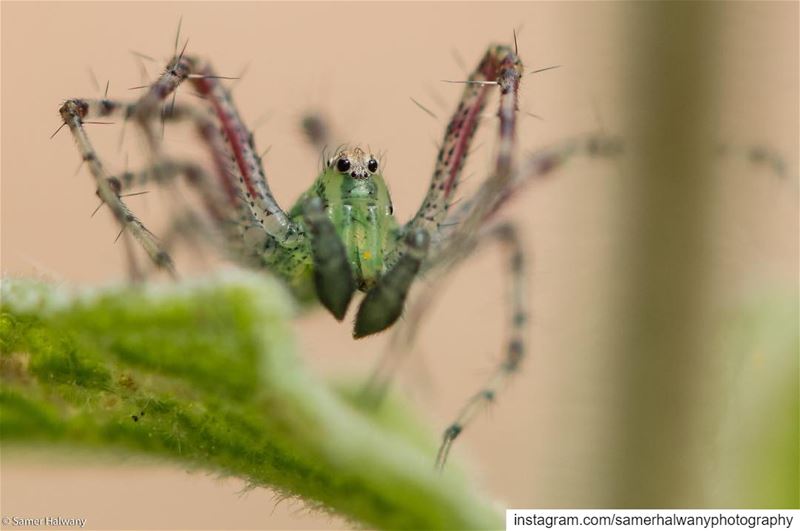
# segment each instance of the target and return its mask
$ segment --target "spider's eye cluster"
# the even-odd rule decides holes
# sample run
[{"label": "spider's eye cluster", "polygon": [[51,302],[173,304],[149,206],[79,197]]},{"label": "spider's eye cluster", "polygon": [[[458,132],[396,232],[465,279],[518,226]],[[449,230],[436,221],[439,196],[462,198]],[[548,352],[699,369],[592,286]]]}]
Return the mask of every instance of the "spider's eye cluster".
[{"label": "spider's eye cluster", "polygon": [[348,171],[351,165],[349,159],[345,158],[341,158],[337,161],[336,166],[337,170],[341,172],[345,172]]},{"label": "spider's eye cluster", "polygon": [[377,171],[378,167],[378,162],[374,159],[370,159],[367,166],[369,171],[373,173]]}]

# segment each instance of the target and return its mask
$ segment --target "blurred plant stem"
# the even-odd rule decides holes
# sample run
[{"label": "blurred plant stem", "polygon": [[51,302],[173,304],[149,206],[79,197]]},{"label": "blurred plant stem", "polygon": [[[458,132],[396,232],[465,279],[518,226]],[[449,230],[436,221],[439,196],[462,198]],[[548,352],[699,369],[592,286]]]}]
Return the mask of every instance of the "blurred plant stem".
[{"label": "blurred plant stem", "polygon": [[[659,507],[785,507],[798,505],[798,301],[796,292],[758,306],[728,310],[747,331],[770,330],[770,341],[758,341],[733,328],[731,315],[721,316],[721,282],[714,268],[713,241],[716,228],[737,220],[719,220],[718,199],[723,182],[714,176],[715,116],[726,111],[717,104],[726,88],[717,77],[725,47],[721,45],[722,20],[728,13],[725,3],[656,2],[628,4],[627,33],[624,40],[629,56],[626,137],[633,139],[629,164],[623,169],[621,235],[615,274],[619,296],[611,304],[619,323],[608,354],[620,379],[611,426],[616,435],[609,449],[611,488],[596,501],[606,507],[654,508]],[[762,430],[758,435],[738,442],[737,428]],[[743,407],[740,397],[758,397],[759,408]],[[754,355],[771,361],[758,372],[750,360]],[[775,388],[769,392],[755,389],[756,385]],[[768,424],[759,417],[770,416]]]},{"label": "blurred plant stem", "polygon": [[713,42],[720,10],[715,3],[656,3],[630,4],[627,38],[630,56],[629,109],[626,137],[632,138],[631,163],[625,175],[625,219],[619,278],[626,279],[619,303],[622,318],[613,350],[621,380],[617,425],[618,443],[613,457],[616,483],[609,492],[608,507],[686,507],[702,503],[702,482],[698,472],[699,400],[709,366],[706,325],[713,296],[709,260],[711,172],[709,126],[715,102]]}]

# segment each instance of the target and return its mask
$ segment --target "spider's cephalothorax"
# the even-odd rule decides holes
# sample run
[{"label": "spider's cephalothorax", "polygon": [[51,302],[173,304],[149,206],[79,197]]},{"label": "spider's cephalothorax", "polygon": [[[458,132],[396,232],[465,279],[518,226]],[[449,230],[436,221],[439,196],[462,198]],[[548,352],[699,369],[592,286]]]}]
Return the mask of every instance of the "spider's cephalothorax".
[{"label": "spider's cephalothorax", "polygon": [[407,245],[415,248],[418,259],[397,262],[400,231],[393,214],[391,199],[376,156],[357,148],[340,149],[327,162],[322,172],[289,212],[289,217],[308,236],[295,246],[277,247],[264,256],[266,263],[283,276],[301,297],[312,292],[337,319],[343,318],[355,289],[370,293],[383,278],[381,290],[385,292],[379,307],[368,297],[364,302],[368,307],[360,311],[357,317],[354,335],[360,337],[386,328],[400,315],[408,288],[404,282],[388,282],[392,278],[399,280],[398,276],[413,278],[427,249],[427,240],[409,240]]},{"label": "spider's cephalothorax", "polygon": [[307,192],[303,195],[290,212],[290,216],[299,224],[305,224],[303,217],[303,208],[308,200],[315,197],[320,199],[327,215],[343,245],[356,286],[359,290],[366,291],[375,285],[379,277],[385,273],[388,257],[395,248],[398,226],[393,214],[393,209],[389,192],[383,177],[378,159],[357,147],[351,150],[341,149],[327,163],[324,169]]},{"label": "spider's cephalothorax", "polygon": [[[95,180],[98,195],[122,227],[126,239],[131,235],[139,242],[157,267],[175,273],[168,249],[173,241],[200,235],[217,244],[232,260],[247,267],[269,270],[284,278],[301,300],[319,300],[337,319],[342,319],[356,290],[365,292],[356,315],[354,337],[362,337],[388,328],[401,316],[410,287],[421,270],[430,280],[450,270],[488,242],[498,242],[508,252],[508,267],[513,280],[508,339],[501,364],[479,392],[470,399],[447,430],[436,463],[442,466],[452,443],[483,405],[492,401],[508,377],[517,370],[524,355],[524,333],[527,314],[524,293],[525,262],[517,232],[512,225],[495,223],[496,213],[528,179],[550,173],[577,152],[604,155],[602,137],[576,141],[535,153],[519,167],[514,162],[518,92],[524,69],[514,46],[492,45],[464,84],[460,102],[448,121],[426,194],[416,214],[404,224],[397,224],[378,158],[360,148],[340,149],[326,163],[320,175],[289,212],[282,210],[272,193],[253,139],[221,80],[207,64],[182,52],[171,60],[162,74],[136,102],[126,103],[108,99],[69,99],[59,109],[64,124],[70,128],[83,160]],[[142,130],[152,159],[142,171],[109,175],[91,143],[83,125],[96,118],[118,116],[135,123]],[[129,188],[149,182],[164,183],[182,175],[197,192],[206,214],[198,217],[195,207],[175,205],[172,226],[162,240],[156,239],[121,199]],[[497,148],[493,166],[477,192],[452,209],[461,174],[490,93],[499,93]],[[161,120],[192,122],[213,163],[209,168],[170,156],[161,144]],[[183,82],[190,84],[211,112],[180,101],[167,103]],[[411,337],[433,288],[426,290],[405,321],[406,335]],[[305,120],[304,127],[321,150],[326,130],[319,120]]]}]

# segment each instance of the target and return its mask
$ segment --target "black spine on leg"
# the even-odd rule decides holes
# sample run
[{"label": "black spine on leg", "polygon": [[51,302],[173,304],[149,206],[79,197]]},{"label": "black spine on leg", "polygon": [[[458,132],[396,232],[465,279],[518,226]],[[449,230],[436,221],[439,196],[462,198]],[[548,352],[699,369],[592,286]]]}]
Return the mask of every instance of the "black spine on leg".
[{"label": "black spine on leg", "polygon": [[311,243],[314,271],[314,279],[317,296],[323,306],[329,310],[338,321],[343,319],[356,288],[355,283],[344,245],[336,232],[331,220],[326,216],[322,200],[316,196],[304,204],[304,218],[311,235]]},{"label": "black spine on leg", "polygon": [[360,305],[356,320],[353,334],[356,339],[379,332],[389,327],[398,319],[402,312],[409,289],[418,272],[427,252],[429,244],[429,237],[426,231],[419,229],[409,234],[406,239],[407,249],[391,270],[382,276],[373,289],[369,291]]}]

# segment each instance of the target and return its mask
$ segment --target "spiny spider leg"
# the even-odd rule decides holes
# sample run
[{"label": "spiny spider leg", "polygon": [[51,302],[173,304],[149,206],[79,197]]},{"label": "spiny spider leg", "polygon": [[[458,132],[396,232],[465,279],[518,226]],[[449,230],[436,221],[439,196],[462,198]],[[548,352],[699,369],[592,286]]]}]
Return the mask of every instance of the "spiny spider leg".
[{"label": "spiny spider leg", "polygon": [[80,100],[70,100],[63,104],[60,111],[63,121],[69,128],[75,140],[82,158],[88,165],[97,187],[97,194],[104,203],[108,205],[114,216],[125,230],[130,232],[142,246],[155,265],[169,272],[173,277],[177,276],[172,260],[153,235],[125,204],[114,190],[104,167],[96,153],[83,126],[83,119],[87,117],[89,109],[88,105]]},{"label": "spiny spider leg", "polygon": [[436,457],[436,467],[441,470],[445,463],[453,442],[483,408],[494,400],[510,376],[517,371],[525,351],[524,336],[527,313],[525,302],[525,260],[520,239],[516,228],[507,222],[491,228],[488,232],[481,233],[467,248],[462,248],[462,253],[459,259],[463,259],[480,246],[494,240],[500,242],[505,248],[508,254],[511,283],[510,295],[511,317],[511,330],[504,359],[480,391],[471,397],[461,410],[452,424],[445,430],[442,443]]},{"label": "spiny spider leg", "polygon": [[[62,119],[69,125],[84,158],[89,163],[98,185],[98,194],[102,200],[112,206],[112,211],[123,226],[130,229],[145,248],[153,261],[174,272],[171,259],[158,245],[154,238],[113,193],[101,164],[82,126],[84,120],[91,115],[108,116],[124,108],[125,119],[133,118],[141,127],[149,144],[156,169],[162,157],[160,141],[153,126],[155,118],[174,119],[177,114],[193,120],[210,149],[223,185],[232,201],[238,203],[240,193],[251,213],[243,218],[254,218],[268,236],[283,244],[291,245],[297,242],[301,231],[287,216],[277,203],[268,187],[260,159],[256,153],[252,136],[243,124],[229,95],[209,66],[203,65],[182,53],[171,60],[163,74],[136,103],[126,105],[108,100],[70,100],[61,107]],[[220,129],[203,115],[189,108],[172,106],[167,114],[161,111],[164,101],[185,79],[190,79],[196,90],[207,100],[219,122]],[[231,182],[239,188],[238,194]]]},{"label": "spiny spider leg", "polygon": [[511,172],[515,129],[518,88],[523,69],[522,63],[510,46],[491,46],[468,79],[458,106],[448,124],[438,156],[429,189],[419,210],[407,225],[406,229],[424,228],[432,234],[437,231],[453,201],[454,194],[459,184],[460,176],[490,90],[495,86],[499,86],[501,91],[499,112],[500,122],[499,135],[500,139],[494,172],[490,178],[501,185],[507,181]]},{"label": "spiny spider leg", "polygon": [[[620,157],[625,149],[625,143],[622,137],[601,132],[594,132],[565,140],[551,146],[536,150],[524,158],[522,164],[514,173],[510,184],[499,193],[487,190],[480,190],[470,198],[461,202],[456,210],[448,214],[440,229],[440,242],[447,242],[449,237],[461,226],[476,204],[492,205],[484,210],[483,222],[488,222],[515,196],[531,183],[549,177],[577,157],[583,156],[590,159],[610,159]],[[722,158],[737,157],[757,166],[764,166],[779,179],[787,177],[786,163],[780,155],[761,146],[743,146],[731,147],[721,143],[713,156]]]},{"label": "spiny spider leg", "polygon": [[484,226],[486,219],[495,208],[493,199],[503,195],[513,181],[514,173],[514,166],[513,162],[516,133],[517,107],[519,84],[522,73],[522,66],[515,54],[509,51],[501,65],[497,80],[501,93],[498,113],[499,121],[499,139],[493,172],[482,184],[474,196],[470,210],[457,224],[456,228],[446,240],[439,239],[456,254]]},{"label": "spiny spider leg", "polygon": [[[500,120],[498,150],[493,174],[487,179],[500,191],[508,184],[512,171],[518,91],[523,69],[521,61],[514,50],[508,46],[497,45],[489,47],[475,70],[468,79],[457,108],[449,121],[437,159],[430,186],[421,206],[413,218],[405,225],[403,233],[408,234],[422,230],[434,240],[436,246],[441,245],[443,222],[453,201],[454,194],[458,186],[463,166],[465,162],[490,90],[495,86],[500,87],[500,103],[498,113]],[[378,402],[390,379],[391,372],[383,376],[381,366],[392,367],[397,365],[387,363],[387,358],[395,352],[391,350],[384,353],[383,357],[363,393]],[[455,249],[464,249],[480,227],[474,222],[470,227],[472,232],[463,231],[456,239],[453,232],[446,242]],[[423,270],[430,270],[434,253],[429,254],[426,244],[426,257],[421,266]],[[385,328],[400,316],[399,310],[388,323],[377,323],[373,326]],[[370,297],[369,293],[358,313],[368,315],[365,307]],[[404,246],[399,246],[395,254],[402,256],[408,249]],[[402,296],[404,303],[407,288]],[[359,329],[358,318],[355,330]]]},{"label": "spiny spider leg", "polygon": [[[263,258],[266,248],[273,242],[252,215],[243,198],[233,190],[233,197],[226,198],[225,193],[215,186],[211,177],[202,166],[192,162],[167,159],[149,168],[135,172],[128,171],[111,178],[115,187],[120,191],[145,185],[151,182],[158,184],[169,183],[180,175],[184,175],[187,181],[199,195],[206,210],[210,215],[214,227],[209,226],[202,217],[196,215],[190,210],[187,214],[192,214],[196,220],[191,229],[202,233],[206,240],[214,241],[218,248],[224,249],[229,259],[244,266],[257,268],[263,266]],[[164,234],[164,243],[168,247],[168,234]],[[173,225],[168,231],[175,232],[178,227]],[[191,235],[189,230],[185,230],[187,237]],[[228,209],[229,204],[233,209]]]},{"label": "spiny spider leg", "polygon": [[[521,61],[509,46],[490,46],[476,69],[467,81],[460,103],[448,125],[429,189],[418,212],[397,235],[398,243],[385,259],[388,264],[397,264],[389,270],[363,301],[357,315],[354,337],[362,337],[382,330],[393,324],[400,315],[411,283],[427,255],[430,241],[438,236],[439,227],[452,203],[453,195],[458,185],[460,174],[480,119],[480,114],[485,106],[489,88],[496,85],[500,87],[500,140],[493,179],[502,185],[507,181],[511,171],[518,88],[523,69]],[[424,249],[415,242],[424,243]],[[420,264],[414,263],[419,255]]]},{"label": "spiny spider leg", "polygon": [[[215,186],[203,168],[196,164],[170,160],[163,156],[147,169],[137,172],[125,172],[118,177],[106,177],[105,182],[118,197],[121,192],[131,186],[148,182],[162,183],[171,181],[180,174],[185,175],[188,181],[200,194],[204,204],[212,218],[228,237],[229,246],[242,241],[242,235],[255,224],[250,209],[246,207],[238,192],[228,164],[230,157],[226,155],[227,148],[223,142],[213,122],[190,107],[178,105],[164,119],[169,120],[191,119],[212,153],[224,193]],[[76,114],[79,122],[86,117],[100,116],[105,117],[117,115],[130,116],[134,113],[137,103],[128,104],[110,100],[76,100],[67,101],[62,107],[62,116],[67,113],[67,120]],[[79,147],[84,138],[90,152],[95,153],[84,132],[78,139]],[[262,228],[263,237],[250,239],[263,244],[267,237]],[[252,263],[253,257],[233,252],[232,256],[241,256]],[[250,255],[264,250],[262,245],[257,249],[249,250]],[[160,255],[169,258],[162,246]],[[233,212],[226,210],[226,204],[233,208]],[[107,203],[102,196],[98,186],[98,195]],[[84,158],[90,161],[97,155]]]},{"label": "spiny spider leg", "polygon": [[[211,177],[203,167],[190,161],[163,158],[149,167],[136,171],[126,171],[116,176],[110,177],[111,185],[117,193],[121,194],[128,190],[152,183],[158,185],[170,184],[180,176],[184,176],[187,182],[197,192],[212,220],[221,226],[241,225],[245,221],[251,218],[247,216],[249,212],[244,209],[244,203],[236,196],[235,191],[231,191],[231,196],[227,197],[214,183]],[[245,216],[245,220],[238,223],[234,220],[237,212],[239,216]],[[235,207],[232,211],[226,207],[230,203]],[[230,235],[231,231],[224,231]]]},{"label": "spiny spider leg", "polygon": [[196,59],[179,56],[175,62],[177,66],[183,66],[182,72],[186,72],[196,90],[208,100],[221,125],[223,135],[232,152],[244,186],[244,195],[256,218],[263,226],[268,234],[282,244],[290,244],[297,240],[300,233],[299,227],[289,219],[286,213],[281,209],[269,188],[261,159],[255,147],[253,135],[244,125],[230,95],[209,66],[201,66]]},{"label": "spiny spider leg", "polygon": [[[186,105],[178,104],[172,106],[168,114],[160,116],[160,119],[172,121],[187,120],[193,123],[198,133],[211,153],[220,182],[230,201],[235,203],[237,199],[236,185],[233,172],[229,166],[229,162],[232,157],[229,147],[223,140],[217,127],[211,119],[194,108]],[[128,103],[107,99],[98,100],[94,99],[73,99],[65,102],[60,111],[63,118],[65,112],[76,115],[81,122],[84,118],[121,116],[126,120],[143,113],[139,110],[139,102],[133,103]],[[160,143],[154,141],[147,121],[141,119],[136,121],[143,125],[148,142],[153,143],[155,151],[158,155],[150,167],[151,171],[165,170],[169,174],[170,161],[160,153]],[[171,175],[166,175],[163,179],[168,180]]]},{"label": "spiny spider leg", "polygon": [[[497,213],[503,207],[526,186],[533,182],[550,176],[578,157],[608,159],[620,156],[622,152],[622,143],[619,137],[597,132],[569,139],[535,151],[524,158],[522,164],[513,174],[507,185],[498,191],[493,187],[480,188],[472,197],[461,202],[456,210],[449,213],[442,225],[440,241],[446,245],[458,229],[464,225],[465,220],[471,216],[483,223],[490,221]],[[485,205],[480,210],[480,217],[473,213],[477,205]]]}]

